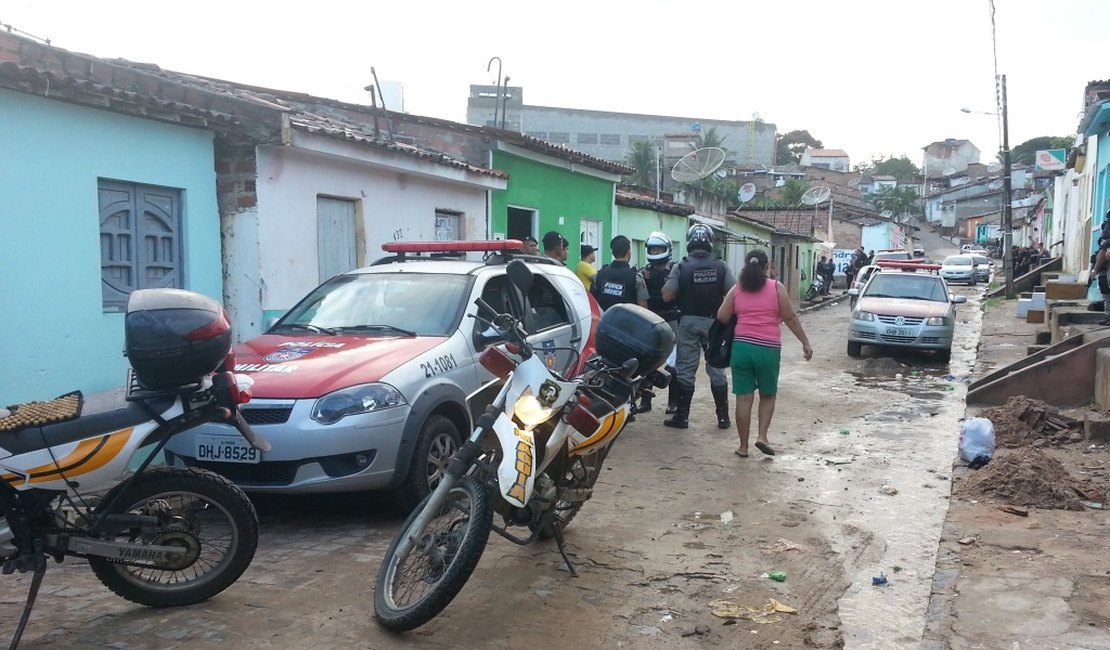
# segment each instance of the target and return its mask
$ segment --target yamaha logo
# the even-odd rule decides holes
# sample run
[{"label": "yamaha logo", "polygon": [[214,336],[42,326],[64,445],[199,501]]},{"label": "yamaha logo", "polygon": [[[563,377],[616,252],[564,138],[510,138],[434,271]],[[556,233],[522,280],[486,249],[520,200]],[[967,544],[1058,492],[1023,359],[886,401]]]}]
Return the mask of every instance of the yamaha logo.
[{"label": "yamaha logo", "polygon": [[900,326],[905,324],[905,318],[902,316],[897,316],[894,320],[895,324]]}]

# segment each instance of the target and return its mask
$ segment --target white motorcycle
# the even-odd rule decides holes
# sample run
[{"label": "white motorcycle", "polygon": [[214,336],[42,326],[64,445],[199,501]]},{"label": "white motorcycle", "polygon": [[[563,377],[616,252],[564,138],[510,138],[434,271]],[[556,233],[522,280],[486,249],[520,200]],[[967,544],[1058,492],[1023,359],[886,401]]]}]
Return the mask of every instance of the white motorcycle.
[{"label": "white motorcycle", "polygon": [[[451,460],[443,480],[405,522],[384,557],[378,575],[374,601],[376,618],[384,627],[396,631],[411,630],[431,620],[451,602],[469,578],[484,551],[491,529],[515,544],[526,545],[538,539],[554,538],[571,574],[577,574],[565,550],[563,532],[590,496],[609,449],[634,414],[634,403],[645,384],[665,388],[670,376],[659,370],[675,344],[672,330],[660,317],[636,305],[619,304],[604,312],[596,332],[597,355],[587,361],[584,372],[570,380],[561,377],[533,352],[520,321],[533,275],[522,261],[511,261],[507,270],[516,292],[510,291],[511,314],[497,314],[480,298],[477,303],[482,316],[476,317],[500,333],[509,352],[520,357],[519,363],[497,347],[489,347],[481,356],[482,365],[500,378],[492,387],[500,389],[490,405],[478,419],[472,435]],[[511,525],[526,528],[529,534],[520,538],[507,530]],[[501,515],[502,525],[494,525],[494,513]]]},{"label": "white motorcycle", "polygon": [[127,352],[133,371],[127,388],[88,395],[75,391],[51,401],[21,404],[0,410],[0,553],[4,574],[33,571],[26,603],[10,647],[18,647],[50,557],[59,563],[66,557],[84,558],[98,579],[121,598],[156,608],[200,603],[232,585],[250,564],[258,542],[258,519],[252,503],[240,489],[217,474],[194,468],[151,467],[168,438],[208,422],[227,422],[236,427],[246,442],[212,440],[227,453],[256,453],[270,449],[268,443],[257,437],[242,417],[238,407],[250,399],[250,378],[231,373],[230,324],[220,304],[199,294],[171,289],[136,290],[130,297],[125,322]]}]

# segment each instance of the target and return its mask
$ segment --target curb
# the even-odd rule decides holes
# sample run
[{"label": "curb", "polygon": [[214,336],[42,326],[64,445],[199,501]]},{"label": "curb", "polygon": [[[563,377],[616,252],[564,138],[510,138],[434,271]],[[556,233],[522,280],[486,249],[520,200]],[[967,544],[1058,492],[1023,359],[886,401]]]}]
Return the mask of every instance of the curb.
[{"label": "curb", "polygon": [[795,310],[800,314],[803,314],[829,306],[832,304],[848,298],[848,294],[845,292],[837,295],[831,295],[823,300]]}]

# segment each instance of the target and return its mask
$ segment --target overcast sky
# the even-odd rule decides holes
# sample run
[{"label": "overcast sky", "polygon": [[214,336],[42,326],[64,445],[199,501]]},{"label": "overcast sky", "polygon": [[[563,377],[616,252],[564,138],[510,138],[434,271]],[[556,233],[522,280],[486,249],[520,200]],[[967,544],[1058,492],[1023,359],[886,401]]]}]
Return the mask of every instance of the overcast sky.
[{"label": "overcast sky", "polygon": [[[51,41],[53,46],[103,57],[153,63],[167,69],[367,104],[371,65],[381,79],[403,83],[407,112],[464,122],[469,84],[496,83],[486,64],[497,55],[511,84],[523,86],[525,104],[743,121],[757,114],[781,133],[805,128],[828,148],[845,149],[854,164],[879,156],[906,155],[920,167],[923,146],[949,137],[970,139],[990,161],[1000,145],[997,117],[962,113],[960,107],[996,112],[990,0],[805,0],[753,2],[566,0],[559,2],[296,2],[232,0],[175,3],[123,0],[6,0],[0,4],[0,23]],[[1110,51],[1105,32],[1110,23],[1110,0],[995,0],[998,71],[1008,77],[1010,147],[1036,136],[1075,134],[1087,81],[1110,78]]]}]

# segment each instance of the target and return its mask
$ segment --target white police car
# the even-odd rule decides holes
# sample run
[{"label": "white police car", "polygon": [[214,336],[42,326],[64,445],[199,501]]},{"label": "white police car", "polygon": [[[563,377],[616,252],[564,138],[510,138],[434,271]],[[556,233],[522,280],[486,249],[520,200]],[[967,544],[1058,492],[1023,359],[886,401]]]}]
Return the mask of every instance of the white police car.
[{"label": "white police car", "polygon": [[[514,240],[466,242],[415,242],[388,244],[382,248],[397,254],[372,265],[331,278],[303,299],[264,334],[236,347],[237,371],[253,378],[253,398],[242,414],[272,445],[272,451],[263,453],[245,447],[239,434],[223,425],[208,425],[172,439],[166,449],[170,463],[214,469],[250,492],[297,493],[395,489],[406,505],[414,505],[438,483],[450,457],[470,434],[473,416],[466,397],[493,376],[477,362],[481,351],[500,342],[472,317],[478,296],[503,313],[514,295],[526,305],[524,324],[538,352],[558,371],[572,375],[593,351],[593,334],[601,312],[573,272],[552,260],[513,252],[521,244]],[[536,278],[528,296],[519,296],[505,273],[508,259],[524,259]],[[456,254],[486,252],[486,261],[413,257],[413,253]]]}]

